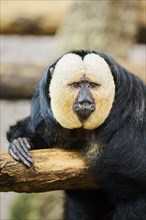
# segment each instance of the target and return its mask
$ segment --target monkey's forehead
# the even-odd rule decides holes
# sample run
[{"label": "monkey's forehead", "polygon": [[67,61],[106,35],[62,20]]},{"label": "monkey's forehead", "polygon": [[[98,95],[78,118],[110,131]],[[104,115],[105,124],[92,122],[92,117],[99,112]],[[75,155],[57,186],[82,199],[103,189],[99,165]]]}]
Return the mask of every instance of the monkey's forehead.
[{"label": "monkey's forehead", "polygon": [[78,55],[73,53],[67,53],[69,54],[65,54],[57,63],[54,70],[53,76],[62,77],[68,78],[70,79],[75,77],[76,76],[80,77],[84,75],[97,80],[102,81],[106,78],[108,79],[112,77],[113,79],[111,71],[106,61],[100,56],[94,53],[87,54],[83,59]]}]

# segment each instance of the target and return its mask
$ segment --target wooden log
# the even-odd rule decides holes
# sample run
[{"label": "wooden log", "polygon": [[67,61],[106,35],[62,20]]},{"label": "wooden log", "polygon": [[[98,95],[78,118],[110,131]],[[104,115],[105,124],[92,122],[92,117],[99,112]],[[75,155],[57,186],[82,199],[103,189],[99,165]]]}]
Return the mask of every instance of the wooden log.
[{"label": "wooden log", "polygon": [[44,192],[52,190],[58,190],[77,189],[98,188],[99,186],[95,181],[92,173],[90,172],[83,155],[79,152],[72,151],[68,151],[63,149],[45,149],[41,150],[37,150],[31,151],[32,156],[35,163],[30,167],[32,168],[27,168],[23,165],[15,160],[7,153],[1,153],[0,166],[0,191],[3,192],[13,191],[16,192],[25,192],[29,193],[36,192]]},{"label": "wooden log", "polygon": [[63,1],[59,2],[53,1],[38,1],[32,0],[34,1],[1,1],[1,33],[6,34],[55,34],[58,28],[64,20],[66,15],[67,14],[70,7],[70,1]]},{"label": "wooden log", "polygon": [[19,64],[2,64],[1,67],[1,71],[0,75],[1,81],[1,89],[0,98],[31,98],[35,88],[38,83],[40,76],[44,69],[40,66],[23,65]]}]

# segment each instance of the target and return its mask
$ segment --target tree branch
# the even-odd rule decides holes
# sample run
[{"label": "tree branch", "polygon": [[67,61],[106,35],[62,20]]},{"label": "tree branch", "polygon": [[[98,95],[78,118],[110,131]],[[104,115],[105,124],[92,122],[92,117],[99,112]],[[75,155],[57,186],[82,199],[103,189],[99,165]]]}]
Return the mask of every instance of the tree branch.
[{"label": "tree branch", "polygon": [[69,151],[61,149],[47,149],[43,150],[37,150],[31,151],[32,156],[35,163],[29,168],[24,167],[21,163],[17,162],[7,153],[1,153],[0,158],[1,156],[0,163],[0,191],[3,192],[13,191],[16,192],[29,192],[27,193],[36,192],[43,192],[52,190],[56,190],[77,189],[98,188],[99,186],[95,181],[88,167],[85,162],[85,160],[82,154],[78,152],[73,151]]}]

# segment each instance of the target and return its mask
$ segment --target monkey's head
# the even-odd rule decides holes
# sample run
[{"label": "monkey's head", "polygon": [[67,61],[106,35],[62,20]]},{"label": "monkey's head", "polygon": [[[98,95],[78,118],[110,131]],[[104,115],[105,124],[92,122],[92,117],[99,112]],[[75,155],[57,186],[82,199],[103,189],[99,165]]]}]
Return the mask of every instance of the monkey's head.
[{"label": "monkey's head", "polygon": [[51,101],[51,107],[54,117],[60,125],[64,127],[64,128],[73,129],[77,128],[92,129],[99,127],[105,121],[109,114],[111,110],[114,101],[115,95],[115,86],[113,76],[110,69],[108,64],[102,57],[97,54],[93,53],[89,53],[82,57],[75,53],[68,53],[59,59],[54,68],[53,71],[49,89]]}]

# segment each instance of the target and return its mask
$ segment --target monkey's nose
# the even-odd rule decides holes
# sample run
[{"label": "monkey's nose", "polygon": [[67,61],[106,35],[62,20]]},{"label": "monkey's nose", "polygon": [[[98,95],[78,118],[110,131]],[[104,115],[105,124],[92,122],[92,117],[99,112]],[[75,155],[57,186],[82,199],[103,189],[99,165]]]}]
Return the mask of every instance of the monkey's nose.
[{"label": "monkey's nose", "polygon": [[85,101],[83,102],[79,102],[78,104],[74,104],[73,107],[74,112],[76,113],[80,121],[83,121],[87,119],[92,113],[95,109],[95,105],[92,101],[92,103],[87,101],[85,103]]}]

